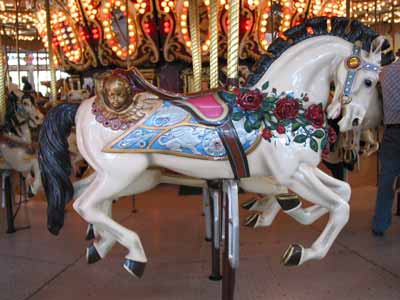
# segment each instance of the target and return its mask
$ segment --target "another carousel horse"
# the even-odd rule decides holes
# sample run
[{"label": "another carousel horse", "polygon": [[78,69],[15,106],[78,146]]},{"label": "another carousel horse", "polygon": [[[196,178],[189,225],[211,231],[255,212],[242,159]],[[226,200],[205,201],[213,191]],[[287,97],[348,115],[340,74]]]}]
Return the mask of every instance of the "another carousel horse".
[{"label": "another carousel horse", "polygon": [[35,195],[41,186],[41,177],[34,144],[32,137],[31,130],[37,128],[43,121],[43,116],[34,104],[33,98],[29,95],[23,95],[20,101],[12,92],[8,97],[5,124],[1,127],[0,144],[0,151],[3,161],[0,167],[2,169],[12,169],[17,171],[23,173],[31,184],[31,192]]},{"label": "another carousel horse", "polygon": [[[262,183],[261,177],[274,176],[278,183],[289,188],[307,200],[330,212],[330,220],[320,236],[309,249],[291,244],[283,259],[287,265],[299,265],[309,260],[323,258],[349,218],[350,188],[348,184],[331,178],[317,168],[323,150],[329,146],[325,113],[330,81],[334,80],[337,87],[333,103],[328,107],[328,115],[334,119],[342,112],[339,125],[342,132],[360,125],[374,97],[370,92],[377,82],[383,40],[375,33],[358,22],[332,17],[332,29],[328,33],[326,18],[318,18],[284,32],[287,40],[279,39],[270,46],[271,56],[265,57],[258,72],[253,78],[253,86],[236,94],[224,92],[191,98],[168,93],[145,84],[136,72],[117,71],[106,75],[101,79],[96,98],[89,99],[80,105],[65,104],[53,109],[46,118],[40,137],[40,163],[48,204],[48,230],[57,235],[63,224],[65,204],[73,197],[73,187],[68,177],[71,168],[68,162],[67,137],[71,127],[76,123],[79,151],[95,171],[95,179],[74,203],[74,207],[85,220],[103,231],[106,239],[94,243],[94,249],[101,249],[103,243],[114,239],[129,250],[123,267],[133,275],[141,276],[147,260],[138,235],[112,220],[101,208],[107,201],[132,193],[130,188],[133,182],[140,190],[138,184],[155,165],[189,176],[210,180],[235,178],[236,173],[227,158],[227,149],[223,145],[224,134],[218,135],[221,129],[211,125],[211,120],[221,124],[231,117],[236,131],[244,131],[249,134],[239,136],[247,154],[248,170],[255,182]],[[208,114],[204,102],[219,107],[220,115]],[[263,188],[253,183],[249,191],[262,193]],[[208,118],[207,125],[200,124],[200,112]],[[227,104],[233,110],[233,114],[223,108]],[[224,98],[227,103],[221,103],[219,98]]]}]

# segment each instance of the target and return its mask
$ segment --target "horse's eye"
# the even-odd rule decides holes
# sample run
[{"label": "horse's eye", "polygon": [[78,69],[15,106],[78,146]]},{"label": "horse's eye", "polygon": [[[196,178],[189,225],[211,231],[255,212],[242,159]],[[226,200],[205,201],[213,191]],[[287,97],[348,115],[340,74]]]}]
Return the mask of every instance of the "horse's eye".
[{"label": "horse's eye", "polygon": [[372,85],[372,81],[370,79],[366,79],[365,78],[364,83],[367,87],[371,87]]}]

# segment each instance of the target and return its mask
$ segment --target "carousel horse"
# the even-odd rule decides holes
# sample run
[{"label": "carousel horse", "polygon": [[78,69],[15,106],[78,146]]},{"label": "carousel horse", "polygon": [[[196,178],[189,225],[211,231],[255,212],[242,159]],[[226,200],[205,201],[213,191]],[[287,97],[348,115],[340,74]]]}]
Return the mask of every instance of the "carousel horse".
[{"label": "carousel horse", "polygon": [[[104,232],[104,239],[94,243],[94,250],[102,249],[102,243],[117,241],[129,250],[123,267],[132,274],[140,277],[143,273],[147,259],[138,235],[112,220],[102,208],[107,202],[124,195],[130,195],[132,185],[143,192],[149,188],[139,186],[154,166],[163,167],[188,176],[210,180],[236,179],[247,176],[251,191],[262,193],[261,177],[274,176],[279,184],[292,190],[305,199],[329,211],[330,216],[327,226],[309,249],[299,245],[291,245],[283,257],[286,265],[300,265],[310,260],[324,258],[349,216],[350,188],[348,184],[330,177],[317,168],[323,150],[329,147],[326,117],[336,118],[341,114],[339,125],[341,131],[347,131],[361,124],[373,98],[370,92],[377,82],[384,40],[359,22],[341,18],[332,18],[329,32],[326,18],[315,18],[285,32],[286,41],[282,37],[270,45],[270,55],[265,57],[247,89],[188,97],[169,93],[158,89],[145,82],[135,70],[128,72],[117,70],[99,79],[95,98],[88,99],[79,105],[64,104],[50,111],[41,130],[39,158],[48,204],[48,228],[51,233],[58,234],[63,225],[65,204],[73,198],[73,187],[68,177],[71,169],[68,153],[67,138],[71,127],[76,123],[79,152],[95,171],[95,177],[74,203],[74,208],[84,219]],[[333,102],[327,107],[330,80],[337,86]],[[238,131],[247,133],[238,137]]]},{"label": "carousel horse", "polygon": [[8,170],[12,169],[17,171],[23,173],[30,183],[31,191],[35,195],[41,187],[41,176],[35,148],[32,136],[31,129],[35,129],[42,124],[44,117],[36,107],[32,97],[30,95],[24,94],[20,100],[14,93],[9,93],[7,100],[7,110],[4,124],[0,129],[1,133],[0,138],[0,150],[2,161],[0,168]]}]

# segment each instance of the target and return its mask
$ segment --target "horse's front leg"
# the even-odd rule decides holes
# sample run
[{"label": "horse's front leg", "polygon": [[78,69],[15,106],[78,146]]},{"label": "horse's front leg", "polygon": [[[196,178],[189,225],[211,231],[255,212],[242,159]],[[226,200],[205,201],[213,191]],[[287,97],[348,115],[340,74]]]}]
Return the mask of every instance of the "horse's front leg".
[{"label": "horse's front leg", "polygon": [[349,217],[349,206],[347,202],[350,197],[350,188],[347,183],[338,181],[337,186],[333,189],[330,181],[316,167],[310,166],[302,162],[295,173],[287,182],[289,188],[305,199],[329,211],[329,221],[321,234],[309,249],[297,244],[291,245],[283,256],[283,263],[286,265],[299,265],[309,260],[316,259],[322,259],[328,252],[337,236],[348,221]]}]

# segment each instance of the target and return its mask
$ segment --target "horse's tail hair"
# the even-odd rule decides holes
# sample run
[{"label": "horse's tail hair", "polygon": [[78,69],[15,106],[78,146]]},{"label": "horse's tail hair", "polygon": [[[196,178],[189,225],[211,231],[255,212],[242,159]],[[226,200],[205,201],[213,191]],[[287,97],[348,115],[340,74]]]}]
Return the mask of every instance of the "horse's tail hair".
[{"label": "horse's tail hair", "polygon": [[47,212],[48,218],[48,230],[53,234],[57,236],[64,223],[64,212],[66,203],[72,199],[74,191],[73,186],[69,178],[71,174],[72,168],[68,147],[68,137],[75,122],[75,116],[78,110],[79,104],[62,104],[55,107],[49,111],[45,119],[39,134],[39,163],[43,185],[48,203],[48,208]]}]

